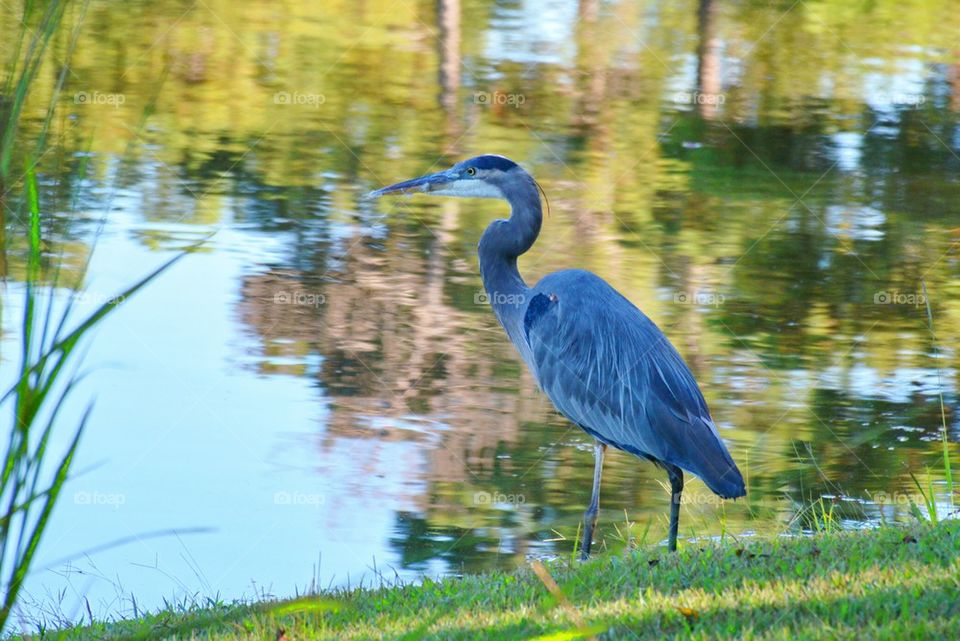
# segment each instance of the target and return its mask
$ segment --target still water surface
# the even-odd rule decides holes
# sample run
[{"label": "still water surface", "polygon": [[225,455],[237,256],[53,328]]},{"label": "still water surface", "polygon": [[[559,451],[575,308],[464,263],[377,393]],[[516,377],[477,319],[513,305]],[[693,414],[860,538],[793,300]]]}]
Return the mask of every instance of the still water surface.
[{"label": "still water surface", "polygon": [[[63,422],[63,437],[90,397],[97,401],[76,468],[30,581],[25,619],[73,617],[127,615],[172,599],[286,596],[309,585],[370,584],[377,570],[392,579],[515,567],[529,557],[568,554],[591,487],[590,439],[553,413],[496,323],[482,292],[474,248],[486,223],[507,211],[500,202],[415,199],[370,203],[368,190],[486,152],[509,154],[537,176],[551,200],[540,242],[520,262],[528,281],[565,266],[589,268],[607,279],[660,325],[689,362],[748,485],[748,499],[719,505],[699,481],[689,482],[680,528],[683,537],[811,529],[811,505],[823,496],[845,528],[908,517],[909,474],[938,464],[941,391],[951,440],[960,439],[956,415],[960,322],[960,61],[957,50],[960,16],[950,2],[741,2],[443,1],[116,3],[92,1],[73,57],[64,36],[37,87],[23,136],[35,136],[61,61],[72,60],[54,129],[54,148],[41,164],[49,252],[64,261],[57,296],[92,308],[185,247],[203,244],[101,325],[85,357],[86,378]],[[661,472],[620,452],[608,455],[601,506],[601,551],[665,538],[668,501]],[[16,365],[24,259],[23,226],[8,216],[0,373],[8,383]],[[920,282],[925,280],[939,340],[939,357],[927,326]],[[4,7],[0,51],[6,53],[17,23]]]}]

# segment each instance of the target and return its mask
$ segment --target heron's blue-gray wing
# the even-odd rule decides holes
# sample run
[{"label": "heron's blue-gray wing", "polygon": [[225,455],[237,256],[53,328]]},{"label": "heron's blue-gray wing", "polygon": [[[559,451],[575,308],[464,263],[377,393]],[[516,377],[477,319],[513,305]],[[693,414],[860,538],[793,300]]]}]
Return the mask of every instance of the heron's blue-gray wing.
[{"label": "heron's blue-gray wing", "polygon": [[702,395],[688,367],[660,329],[636,307],[597,276],[585,271],[570,270],[546,276],[536,287],[524,315],[524,334],[530,349],[533,369],[541,387],[562,414],[602,441],[635,454],[676,465],[701,477],[712,490],[725,498],[744,495],[742,478],[719,436]]}]

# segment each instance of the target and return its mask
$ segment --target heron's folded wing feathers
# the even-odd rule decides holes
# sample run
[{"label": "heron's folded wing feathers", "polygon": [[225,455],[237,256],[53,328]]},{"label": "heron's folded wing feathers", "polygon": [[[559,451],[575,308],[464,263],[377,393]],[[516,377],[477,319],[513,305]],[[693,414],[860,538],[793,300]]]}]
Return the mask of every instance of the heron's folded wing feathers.
[{"label": "heron's folded wing feathers", "polygon": [[524,316],[524,330],[532,356],[532,365],[540,385],[561,413],[600,439],[629,452],[677,465],[702,477],[719,495],[741,495],[742,479],[718,435],[702,395],[686,364],[664,335],[649,318],[599,278],[587,272],[573,271],[554,274],[538,285]]}]

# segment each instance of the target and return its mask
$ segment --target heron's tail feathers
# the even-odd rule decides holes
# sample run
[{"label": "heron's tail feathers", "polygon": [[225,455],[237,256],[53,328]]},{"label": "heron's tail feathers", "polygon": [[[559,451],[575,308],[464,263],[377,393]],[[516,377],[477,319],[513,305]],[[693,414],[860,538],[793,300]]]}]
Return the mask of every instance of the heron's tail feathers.
[{"label": "heron's tail feathers", "polygon": [[675,464],[701,478],[710,490],[721,497],[735,499],[746,495],[745,485],[742,475],[711,420],[700,419],[697,423],[702,429],[699,438],[681,440],[686,447],[683,451],[685,462],[674,461]]},{"label": "heron's tail feathers", "polygon": [[746,492],[744,480],[739,470],[722,441],[718,436],[715,443],[708,446],[704,456],[698,456],[697,469],[691,470],[716,494],[723,498],[733,499],[745,496]]},{"label": "heron's tail feathers", "polygon": [[736,465],[731,463],[731,465],[718,475],[710,476],[712,477],[701,476],[707,486],[715,493],[721,497],[727,499],[734,499],[742,497],[746,495],[746,491],[744,481],[740,472]]}]

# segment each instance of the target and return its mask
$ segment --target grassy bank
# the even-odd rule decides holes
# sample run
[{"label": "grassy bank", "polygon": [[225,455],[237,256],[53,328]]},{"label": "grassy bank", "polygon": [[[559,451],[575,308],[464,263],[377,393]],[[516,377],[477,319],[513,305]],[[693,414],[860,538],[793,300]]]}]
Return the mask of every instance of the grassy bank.
[{"label": "grassy bank", "polygon": [[507,574],[497,573],[372,591],[354,590],[308,600],[163,612],[134,620],[39,635],[31,639],[203,639],[220,641],[256,639],[296,641],[322,639],[552,639],[707,639],[730,638],[763,639],[887,639],[954,638],[960,627],[960,521],[948,521],[935,526],[925,524],[872,531],[822,534],[814,537],[729,540],[719,544],[686,544],[676,556],[654,548],[636,551],[627,556],[605,556],[579,566],[556,562]]}]

